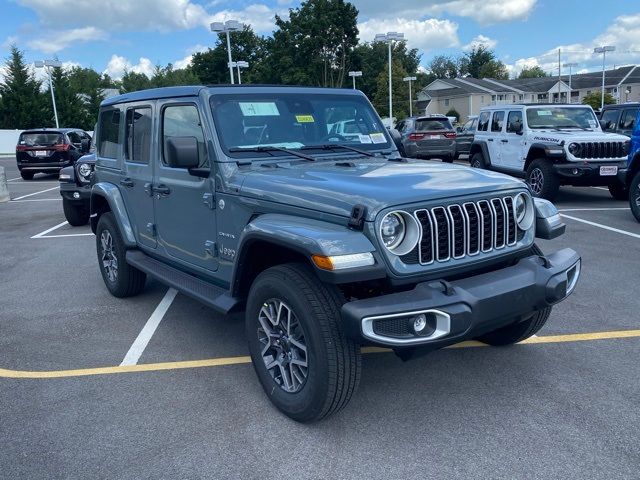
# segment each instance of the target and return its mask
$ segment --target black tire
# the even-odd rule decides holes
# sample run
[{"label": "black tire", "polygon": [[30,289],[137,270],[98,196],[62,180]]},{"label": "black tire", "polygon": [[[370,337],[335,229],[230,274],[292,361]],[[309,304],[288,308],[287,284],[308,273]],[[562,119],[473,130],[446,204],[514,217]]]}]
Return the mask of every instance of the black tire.
[{"label": "black tire", "polygon": [[68,222],[71,226],[82,226],[87,224],[89,220],[89,209],[84,205],[72,202],[64,197],[63,199],[63,209],[65,217]]},{"label": "black tire", "polygon": [[446,156],[442,158],[442,162],[445,163],[453,163],[454,159],[454,156],[452,155],[450,156]]},{"label": "black tire", "polygon": [[640,172],[638,172],[631,181],[629,189],[629,201],[631,210],[634,216],[639,223],[640,221]]},{"label": "black tire", "polygon": [[[344,300],[339,290],[334,286],[321,283],[307,265],[291,263],[269,268],[260,274],[252,284],[247,303],[245,325],[253,365],[262,387],[273,404],[286,415],[299,422],[311,422],[319,420],[340,410],[346,406],[357,387],[361,371],[361,355],[359,346],[345,335],[342,324],[340,310]],[[286,363],[288,358],[275,352],[284,344],[291,345],[294,334],[286,338],[273,334],[279,324],[267,323],[272,335],[268,335],[260,320],[268,323],[267,312],[275,313],[268,307],[279,302],[294,314],[290,318],[295,320],[297,340],[306,346],[306,373],[297,367],[297,373],[305,377],[303,381],[293,381],[293,365],[276,366],[270,371],[265,363],[278,359]],[[292,384],[298,390],[287,390]]]},{"label": "black tire", "polygon": [[455,153],[453,158],[455,159],[453,160],[457,160],[459,159],[461,154],[460,153],[456,151],[456,153]]},{"label": "black tire", "polygon": [[526,173],[526,181],[530,189],[533,196],[551,201],[555,199],[559,190],[560,184],[559,178],[553,169],[550,161],[546,159],[542,158],[533,160],[529,166]]},{"label": "black tire", "polygon": [[[106,286],[110,293],[116,297],[127,297],[136,295],[142,291],[145,285],[146,278],[146,274],[126,263],[126,249],[122,239],[113,215],[110,211],[100,217],[96,230],[96,244],[99,267]],[[115,261],[115,275],[113,275],[113,264],[109,267],[105,266],[104,261]],[[110,236],[110,250],[103,244],[103,240],[106,244]]]},{"label": "black tire", "polygon": [[487,169],[486,163],[483,154],[480,152],[478,152],[471,156],[470,163],[471,167],[481,169]]},{"label": "black tire", "polygon": [[614,181],[608,185],[609,192],[613,199],[618,200],[624,201],[628,200],[629,196],[629,191],[626,186],[622,182]]},{"label": "black tire", "polygon": [[20,174],[23,180],[31,180],[33,179],[35,174],[34,172],[24,171],[20,171]]}]

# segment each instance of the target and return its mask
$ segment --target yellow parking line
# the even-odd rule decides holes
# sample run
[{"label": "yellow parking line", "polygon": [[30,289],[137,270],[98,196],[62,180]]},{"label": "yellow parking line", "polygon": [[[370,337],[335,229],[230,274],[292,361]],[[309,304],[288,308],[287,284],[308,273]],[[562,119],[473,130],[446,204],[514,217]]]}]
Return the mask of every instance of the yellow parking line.
[{"label": "yellow parking line", "polygon": [[[237,356],[197,360],[132,365],[50,371],[27,371],[0,369],[0,377],[9,378],[32,379],[43,379],[128,373],[186,369],[244,364],[252,362],[249,356]],[[519,344],[538,344],[575,342],[614,339],[635,338],[640,337],[640,330],[617,331],[582,333],[533,337],[523,341]],[[446,348],[459,348],[486,347],[487,345],[477,341],[465,341]],[[362,353],[386,353],[392,350],[376,347],[364,347]]]}]

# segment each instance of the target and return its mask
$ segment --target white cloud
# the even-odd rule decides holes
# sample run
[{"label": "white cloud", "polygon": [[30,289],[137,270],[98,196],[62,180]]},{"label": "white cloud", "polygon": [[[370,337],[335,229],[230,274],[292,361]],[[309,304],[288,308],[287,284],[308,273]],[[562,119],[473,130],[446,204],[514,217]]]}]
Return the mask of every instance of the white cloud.
[{"label": "white cloud", "polygon": [[86,42],[107,40],[108,36],[105,32],[95,27],[90,26],[86,27],[78,28],[67,30],[63,30],[51,31],[42,37],[31,40],[26,43],[28,47],[46,54],[50,54],[58,52],[73,44]]},{"label": "white cloud", "polygon": [[275,14],[286,17],[289,10],[280,8],[276,9],[271,8],[263,4],[256,3],[247,6],[241,10],[221,10],[208,17],[206,24],[208,29],[209,24],[214,21],[225,21],[231,19],[237,20],[243,23],[250,25],[254,31],[262,33],[271,33],[275,28]]},{"label": "white cloud", "polygon": [[137,64],[132,64],[129,60],[122,56],[119,56],[114,54],[109,61],[106,68],[103,73],[107,74],[115,79],[121,79],[126,72],[132,72],[145,74],[147,77],[151,78],[154,72],[155,67],[149,58],[141,57]]},{"label": "white cloud", "polygon": [[173,65],[175,69],[183,69],[189,66],[191,63],[193,56],[196,52],[202,52],[207,51],[209,47],[204,45],[199,44],[191,47],[186,50],[187,55],[181,59],[174,61]]},{"label": "white cloud", "polygon": [[480,46],[483,46],[490,49],[494,49],[497,44],[497,40],[492,39],[484,35],[480,34],[474,38],[467,44],[462,47],[462,50],[469,51]]},{"label": "white cloud", "polygon": [[360,39],[364,41],[372,41],[376,34],[392,31],[404,32],[407,43],[410,48],[417,48],[423,51],[429,51],[440,48],[456,47],[460,44],[457,33],[458,25],[454,22],[447,20],[430,19],[422,20],[412,20],[405,18],[396,18],[392,19],[371,19],[359,24]]},{"label": "white cloud", "polygon": [[[422,18],[426,16],[448,14],[453,16],[468,17],[473,19],[482,24],[489,24],[527,18],[536,4],[537,0],[425,0],[420,1],[412,0],[396,0],[392,6],[394,14],[407,18]],[[390,5],[388,0],[351,0],[359,10],[362,15],[369,18],[384,18],[388,16]]]}]

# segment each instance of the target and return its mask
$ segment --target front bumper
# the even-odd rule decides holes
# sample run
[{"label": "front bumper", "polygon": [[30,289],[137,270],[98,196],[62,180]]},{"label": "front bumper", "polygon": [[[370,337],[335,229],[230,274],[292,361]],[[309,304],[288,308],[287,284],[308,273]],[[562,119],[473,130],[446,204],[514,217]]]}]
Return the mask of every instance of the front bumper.
[{"label": "front bumper", "polygon": [[[571,249],[564,249],[544,257],[534,256],[523,258],[516,265],[499,270],[451,282],[420,283],[412,290],[346,303],[342,308],[342,317],[348,334],[361,343],[390,347],[397,349],[418,347],[422,350],[434,350],[469,339],[528,318],[535,312],[562,301],[573,291],[580,273],[580,256]],[[429,313],[437,322],[428,336],[420,336],[408,331],[406,326],[419,313]]]},{"label": "front bumper", "polygon": [[60,182],[60,193],[62,197],[68,200],[76,202],[89,202],[91,193],[91,185],[89,184],[83,186],[79,186],[74,183],[68,183]]},{"label": "front bumper", "polygon": [[410,143],[405,147],[405,151],[411,156],[429,157],[442,156],[453,156],[456,151],[456,146],[454,141],[450,145],[419,145]]},{"label": "front bumper", "polygon": [[[605,186],[616,180],[622,180],[626,177],[627,165],[627,161],[611,161],[609,162],[596,162],[592,163],[586,162],[578,162],[560,163],[554,164],[554,170],[559,176],[569,184],[579,186]],[[618,175],[606,176],[600,176],[600,166],[614,166],[618,167]]]}]

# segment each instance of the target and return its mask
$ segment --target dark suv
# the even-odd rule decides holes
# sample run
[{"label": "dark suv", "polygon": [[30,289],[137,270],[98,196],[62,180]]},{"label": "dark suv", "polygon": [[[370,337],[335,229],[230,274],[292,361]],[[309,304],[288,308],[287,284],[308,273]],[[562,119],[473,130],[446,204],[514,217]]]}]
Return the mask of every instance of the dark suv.
[{"label": "dark suv", "polygon": [[431,115],[419,117],[409,117],[399,122],[396,126],[402,137],[401,150],[404,155],[410,158],[421,158],[425,159],[436,158],[440,158],[445,162],[452,163],[456,154],[456,133],[448,117],[441,115]]},{"label": "dark suv", "polygon": [[91,136],[83,130],[77,129],[47,129],[27,130],[20,134],[16,148],[16,160],[21,176],[24,180],[32,180],[36,173],[58,173],[64,167],[71,165],[86,152],[83,148],[87,150],[91,140]]},{"label": "dark suv", "polygon": [[[392,138],[365,95],[355,90],[264,86],[170,87],[131,93],[103,101],[96,134],[96,170],[91,195],[91,227],[96,236],[98,266],[108,291],[121,298],[141,293],[148,274],[222,314],[243,310],[250,354],[258,379],[274,405],[296,421],[318,420],[345,407],[356,389],[361,373],[360,345],[388,346],[405,359],[474,337],[492,345],[512,344],[534,335],[548,320],[552,307],[573,292],[580,274],[581,256],[567,248],[546,255],[533,243],[535,238],[554,238],[566,229],[555,207],[547,200],[533,199],[525,183],[505,175],[463,166],[408,160],[399,155]],[[334,125],[355,122],[357,137],[335,132]]]}]

